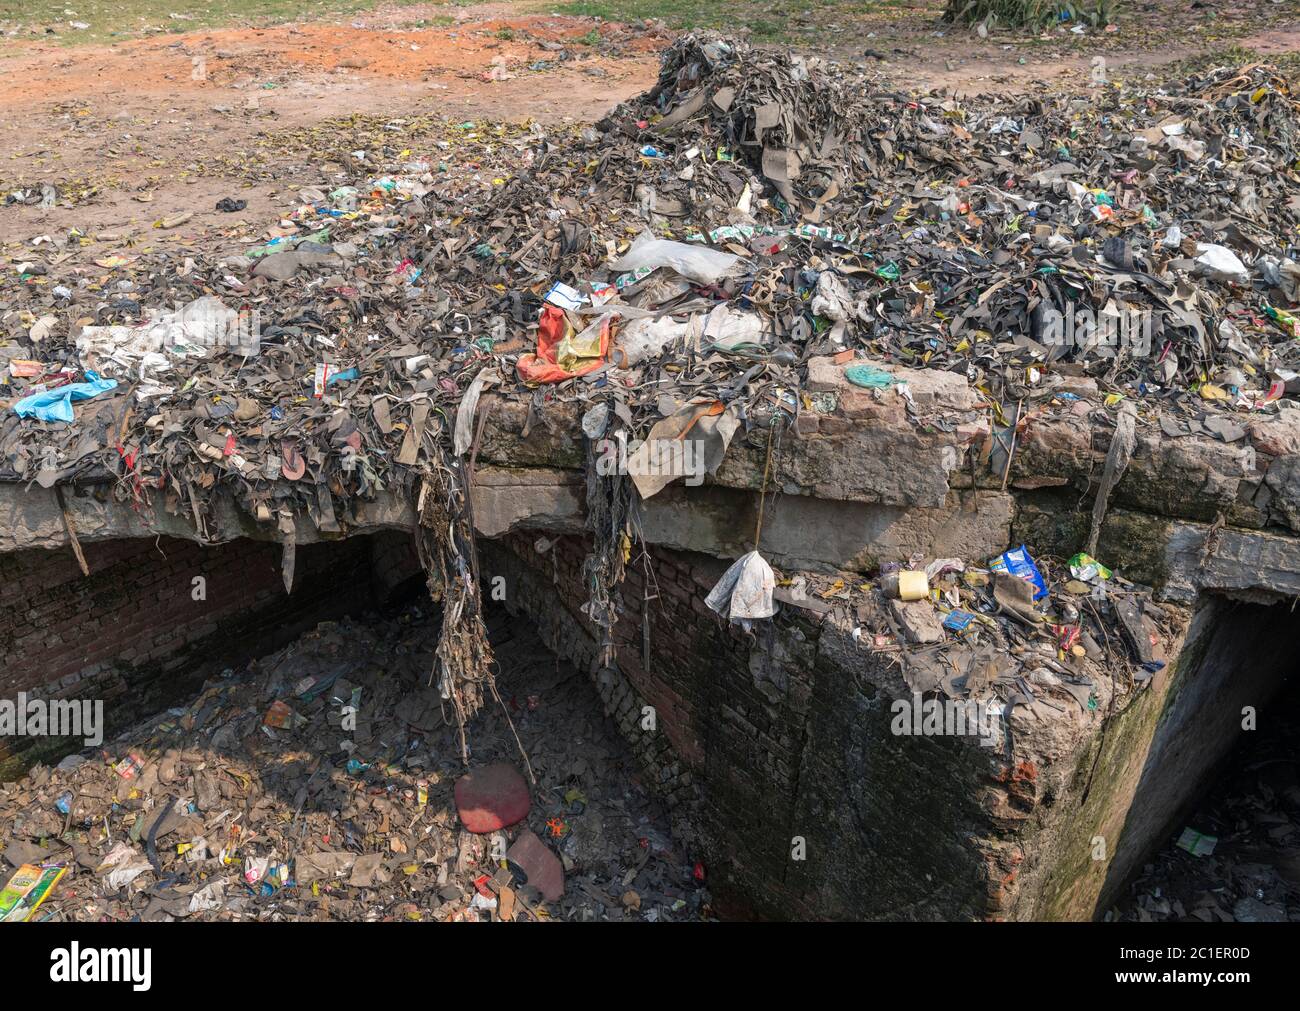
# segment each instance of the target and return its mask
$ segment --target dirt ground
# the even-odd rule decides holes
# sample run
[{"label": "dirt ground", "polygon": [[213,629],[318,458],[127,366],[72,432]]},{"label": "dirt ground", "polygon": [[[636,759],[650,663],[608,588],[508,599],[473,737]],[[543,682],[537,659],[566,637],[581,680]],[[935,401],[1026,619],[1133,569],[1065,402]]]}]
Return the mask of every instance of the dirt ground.
[{"label": "dirt ground", "polygon": [[[359,174],[347,159],[399,143],[436,164],[444,137],[468,120],[490,138],[496,122],[581,125],[649,86],[657,75],[658,52],[675,34],[662,23],[536,13],[535,2],[500,2],[467,6],[436,4],[378,8],[329,21],[261,27],[230,27],[80,46],[30,32],[0,37],[0,195],[49,189],[48,207],[22,198],[0,204],[0,270],[10,275],[43,237],[78,231],[100,267],[113,255],[152,246],[178,251],[266,239],[301,187],[330,187]],[[1182,3],[1166,0],[1129,4],[1130,18],[1112,32],[981,35],[939,24],[920,0],[896,14],[867,16],[849,25],[795,16],[786,27],[803,51],[858,63],[880,76],[882,87],[923,91],[942,87],[959,94],[1058,87],[1095,95],[1094,60],[1101,55],[1110,79],[1149,74],[1160,66],[1231,46],[1269,58],[1300,52],[1294,2]],[[1171,846],[1155,860],[1117,912],[1121,919],[1226,918],[1243,902],[1253,916],[1295,882],[1296,765],[1293,754],[1283,763],[1268,758],[1269,794],[1253,787],[1258,768],[1248,768],[1239,810],[1219,796],[1192,820],[1225,840],[1220,857],[1235,855],[1254,867],[1257,847],[1282,848],[1292,874],[1283,883],[1242,872],[1229,895],[1212,882],[1222,869]],[[491,183],[491,145],[476,141],[473,149]],[[215,208],[224,197],[247,202],[231,214]],[[1283,797],[1283,811],[1256,800]]]},{"label": "dirt ground", "polygon": [[[127,40],[110,45],[68,45],[31,33],[12,33],[0,46],[0,192],[56,186],[54,206],[13,203],[0,208],[0,250],[12,262],[33,239],[75,228],[106,249],[130,240],[202,242],[211,232],[256,234],[289,205],[288,189],[331,182],[325,151],[340,134],[335,120],[396,132],[439,121],[588,122],[654,81],[658,51],[674,34],[660,22],[613,23],[594,18],[532,14],[530,3],[505,2],[468,6],[437,4],[379,8],[331,22],[207,30]],[[1300,51],[1300,27],[1276,21],[1276,4],[1245,4],[1223,12],[1234,32],[1198,36],[1199,23],[1184,18],[1167,44],[1153,44],[1148,25],[1130,21],[1113,33],[980,36],[939,24],[919,0],[910,9],[858,19],[851,25],[828,23],[816,51],[867,65],[893,87],[963,91],[1020,90],[1039,82],[1086,87],[1096,53],[1106,52],[1111,75],[1145,73],[1155,65],[1199,52],[1219,37],[1266,54]],[[223,196],[247,201],[247,208],[232,215],[213,209]],[[193,216],[174,232],[153,226],[188,212]],[[787,24],[795,40],[807,28],[797,15]],[[329,122],[329,136],[312,136]]]},{"label": "dirt ground", "polygon": [[[272,222],[285,203],[277,197],[286,187],[322,182],[312,150],[277,146],[276,136],[356,114],[383,121],[412,119],[590,121],[615,102],[640,92],[656,73],[656,52],[669,38],[666,32],[599,25],[590,19],[500,16],[507,4],[452,9],[465,19],[454,27],[405,31],[366,21],[203,32],[90,47],[34,46],[0,63],[0,173],[4,190],[53,182],[60,192],[55,207],[11,206],[0,212],[0,243],[22,243],[40,234],[77,228],[90,235],[147,229],[156,221],[193,211],[186,234],[235,224],[235,217],[214,211],[216,201],[228,195],[249,203],[238,216],[250,222]],[[601,40],[593,46],[577,42],[595,28]],[[506,79],[492,80],[495,59]]]}]

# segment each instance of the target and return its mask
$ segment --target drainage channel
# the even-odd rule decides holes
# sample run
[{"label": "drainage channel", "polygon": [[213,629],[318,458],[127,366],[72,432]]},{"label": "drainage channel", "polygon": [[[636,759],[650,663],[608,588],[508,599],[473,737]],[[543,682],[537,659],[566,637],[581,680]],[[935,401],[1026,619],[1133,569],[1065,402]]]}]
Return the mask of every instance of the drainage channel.
[{"label": "drainage channel", "polygon": [[1300,677],[1290,677],[1281,692],[1257,712],[1257,730],[1245,734],[1223,764],[1206,778],[1188,814],[1175,827],[1168,842],[1142,867],[1106,919],[1145,922],[1285,922],[1300,917]]},{"label": "drainage channel", "polygon": [[0,847],[6,867],[66,860],[70,868],[42,903],[35,920],[686,920],[708,915],[708,893],[695,884],[692,865],[670,836],[666,812],[642,788],[635,761],[604,712],[590,679],[544,647],[533,627],[497,608],[488,612],[503,707],[490,702],[470,726],[472,782],[465,783],[455,719],[429,684],[440,617],[418,597],[378,614],[323,622],[282,649],[209,679],[191,700],[150,717],[100,745],[0,786]]}]

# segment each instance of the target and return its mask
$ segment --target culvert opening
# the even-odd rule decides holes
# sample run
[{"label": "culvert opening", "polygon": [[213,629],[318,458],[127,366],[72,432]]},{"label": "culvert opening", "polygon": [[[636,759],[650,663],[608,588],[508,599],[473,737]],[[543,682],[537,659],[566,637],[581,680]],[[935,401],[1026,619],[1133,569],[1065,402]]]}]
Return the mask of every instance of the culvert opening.
[{"label": "culvert opening", "polygon": [[[1172,727],[1156,732],[1159,746],[1176,730],[1181,747],[1162,749],[1175,776],[1180,766],[1188,772],[1188,788],[1157,849],[1133,872],[1110,917],[1124,921],[1281,922],[1300,917],[1300,662],[1294,650],[1295,613],[1291,605],[1217,602],[1212,605],[1213,631],[1171,710]],[[1161,781],[1172,789],[1174,775]],[[1145,799],[1140,789],[1135,804]]]},{"label": "culvert opening", "polygon": [[[592,678],[549,650],[530,621],[491,601],[484,608],[504,710],[491,701],[467,728],[478,799],[458,796],[457,783],[464,774],[455,719],[430,677],[442,614],[428,599],[422,576],[391,563],[389,542],[375,541],[360,553],[385,560],[387,580],[351,572],[352,603],[324,621],[311,610],[282,614],[288,632],[277,647],[213,671],[211,660],[191,659],[207,672],[187,695],[149,713],[135,711],[131,725],[61,761],[0,785],[0,847],[7,866],[64,860],[70,868],[38,912],[42,919],[481,920],[690,919],[700,915],[707,895],[693,884],[692,867],[672,838],[666,811],[645,787],[635,760],[604,711]],[[361,549],[347,541],[319,546],[320,579]],[[91,570],[120,583],[127,571],[98,550]],[[194,680],[190,666],[174,672],[178,684]],[[503,767],[513,771],[504,777],[481,773]]]}]

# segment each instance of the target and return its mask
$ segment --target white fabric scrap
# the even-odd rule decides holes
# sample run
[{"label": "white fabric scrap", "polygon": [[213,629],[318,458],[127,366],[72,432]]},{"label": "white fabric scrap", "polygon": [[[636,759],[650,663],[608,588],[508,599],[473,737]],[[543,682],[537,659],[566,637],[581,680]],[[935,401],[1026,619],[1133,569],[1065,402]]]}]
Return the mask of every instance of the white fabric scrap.
[{"label": "white fabric scrap", "polygon": [[708,315],[704,329],[704,336],[710,339],[719,349],[730,350],[741,344],[752,344],[759,345],[765,343],[762,318],[758,314],[732,310],[726,302],[717,305]]},{"label": "white fabric scrap", "polygon": [[456,415],[454,430],[454,440],[453,449],[456,456],[463,456],[471,446],[473,437],[473,423],[481,393],[490,382],[495,383],[495,372],[490,369],[483,369],[477,374],[464,393]]}]

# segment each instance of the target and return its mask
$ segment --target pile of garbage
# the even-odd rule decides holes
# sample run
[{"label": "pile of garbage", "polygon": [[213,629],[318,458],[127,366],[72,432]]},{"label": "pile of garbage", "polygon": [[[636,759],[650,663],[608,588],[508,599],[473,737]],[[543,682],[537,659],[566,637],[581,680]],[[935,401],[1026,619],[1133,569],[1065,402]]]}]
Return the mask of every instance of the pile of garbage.
[{"label": "pile of garbage", "polygon": [[[611,365],[629,387],[647,388],[663,353],[678,387],[715,384],[758,361],[773,371],[816,354],[855,348],[862,356],[958,371],[998,399],[1049,367],[1086,371],[1105,381],[1107,392],[1160,400],[1200,391],[1204,399],[1254,409],[1295,391],[1297,242],[1300,120],[1284,79],[1260,67],[1226,70],[1167,87],[1113,87],[1083,99],[1051,94],[962,100],[877,93],[868,82],[791,54],[760,53],[712,36],[691,36],[667,52],[658,86],[638,101],[616,109],[578,144],[544,152],[532,171],[515,176],[469,224],[475,256],[437,259],[439,276],[455,278],[503,313],[508,333],[542,313],[535,351],[515,362],[520,379],[549,383]],[[1150,321],[1140,346],[1126,331],[1136,312]]]},{"label": "pile of garbage", "polygon": [[[1016,751],[1011,729],[1017,705],[1031,722],[1063,719],[1088,724],[1115,711],[1122,699],[1145,686],[1165,666],[1184,625],[1185,617],[1152,601],[1149,588],[1134,584],[1081,551],[1062,565],[1036,559],[1023,544],[977,565],[956,558],[912,559],[906,564],[886,563],[876,581],[854,587],[841,578],[810,598],[831,604],[840,599],[853,606],[853,635],[860,647],[896,662],[902,679],[914,697],[962,702],[982,707],[988,718],[986,743],[1012,756]],[[809,600],[810,587],[801,579],[793,600]]]},{"label": "pile of garbage", "polygon": [[285,649],[211,681],[188,705],[159,714],[102,745],[0,787],[0,888],[15,878],[0,900],[0,919],[124,920],[528,920],[569,919],[684,920],[706,915],[708,899],[699,870],[672,846],[665,812],[649,799],[635,777],[635,762],[613,730],[586,678],[550,653],[527,626],[494,612],[491,635],[504,669],[501,681],[510,717],[491,707],[477,725],[470,771],[460,765],[456,720],[427,678],[437,633],[428,613],[415,605],[391,620],[326,622]]},{"label": "pile of garbage", "polygon": [[[362,151],[365,178],[329,190],[306,191],[263,248],[176,259],[164,251],[83,262],[74,243],[39,246],[19,268],[3,353],[10,396],[0,466],[8,479],[56,484],[103,469],[119,477],[116,494],[142,500],[158,494],[204,529],[204,489],[225,484],[261,522],[302,510],[330,530],[353,499],[407,486],[440,441],[450,444],[455,408],[477,376],[523,395],[620,402],[637,430],[692,401],[733,403],[744,426],[762,422],[760,407],[797,414],[800,365],[815,354],[854,348],[860,356],[962,372],[996,403],[1053,369],[1091,372],[1110,394],[1165,406],[1197,393],[1198,408],[1263,410],[1296,392],[1298,268],[1294,257],[1300,213],[1300,116],[1284,80],[1258,65],[1165,85],[1117,85],[1080,98],[1053,94],[958,99],[881,92],[862,74],[700,33],[667,49],[658,86],[593,127],[552,138],[537,128],[486,149],[509,168],[443,176],[437,156],[393,150],[392,171],[373,176],[381,156]],[[1105,324],[1149,312],[1151,346],[1144,355]],[[1072,329],[1086,310],[1093,322],[1082,335]]]},{"label": "pile of garbage", "polygon": [[[548,400],[581,401],[587,446],[602,438],[647,439],[642,453],[692,440],[713,475],[738,432],[770,447],[811,403],[801,392],[811,358],[845,354],[869,387],[876,362],[940,369],[966,377],[991,414],[1000,449],[986,456],[1004,482],[1024,400],[1051,377],[1089,376],[1117,414],[1111,480],[1127,461],[1137,404],[1168,433],[1245,431],[1207,418],[1278,411],[1299,393],[1300,110],[1284,79],[1263,66],[1222,68],[1178,82],[1124,82],[1080,96],[1050,93],[962,98],[889,92],[867,73],[698,32],[667,49],[657,86],[593,126],[549,135],[537,126],[483,145],[483,160],[444,174],[437,152],[410,152],[397,129],[385,151],[358,151],[356,178],[298,195],[301,202],[257,249],[177,257],[163,250],[84,261],[77,241],[41,243],[17,269],[1,356],[10,399],[0,427],[0,478],[49,486],[98,476],[137,508],[158,500],[206,533],[219,487],[285,539],[286,583],[292,583],[294,517],[305,513],[321,531],[343,531],[360,503],[385,491],[410,498],[425,525],[424,561],[457,589],[440,661],[466,719],[492,694],[474,570],[468,488],[484,390],[530,400],[530,425]],[[638,531],[636,504],[675,479],[671,468],[636,467],[635,495],[621,478],[589,483],[588,514],[597,543],[587,569],[592,619],[607,627],[616,619],[611,597]]]}]

